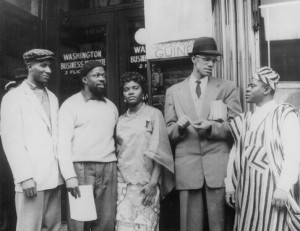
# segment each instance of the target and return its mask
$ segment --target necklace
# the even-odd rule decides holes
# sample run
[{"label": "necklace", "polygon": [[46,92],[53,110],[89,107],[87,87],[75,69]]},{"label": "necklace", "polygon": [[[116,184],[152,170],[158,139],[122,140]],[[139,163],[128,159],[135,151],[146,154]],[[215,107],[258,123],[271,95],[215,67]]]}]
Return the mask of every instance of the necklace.
[{"label": "necklace", "polygon": [[145,105],[145,104],[144,102],[142,106],[136,113],[132,114],[129,114],[129,107],[126,113],[128,117],[134,117],[138,115],[143,109]]}]

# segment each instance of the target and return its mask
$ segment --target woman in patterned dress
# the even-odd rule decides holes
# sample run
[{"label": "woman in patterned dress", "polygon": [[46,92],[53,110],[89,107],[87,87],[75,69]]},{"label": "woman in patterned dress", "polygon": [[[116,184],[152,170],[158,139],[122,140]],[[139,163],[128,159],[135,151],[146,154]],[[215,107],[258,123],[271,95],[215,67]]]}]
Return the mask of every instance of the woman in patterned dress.
[{"label": "woman in patterned dress", "polygon": [[158,230],[158,226],[160,206],[160,196],[169,192],[173,187],[173,181],[174,163],[165,123],[162,113],[157,109],[147,105],[143,102],[143,98],[145,91],[145,78],[136,72],[129,72],[122,75],[121,83],[124,99],[128,106],[128,110],[124,114],[120,116],[117,126],[116,134],[118,154],[118,200],[117,204],[116,231],[130,231],[141,230],[150,231]]}]

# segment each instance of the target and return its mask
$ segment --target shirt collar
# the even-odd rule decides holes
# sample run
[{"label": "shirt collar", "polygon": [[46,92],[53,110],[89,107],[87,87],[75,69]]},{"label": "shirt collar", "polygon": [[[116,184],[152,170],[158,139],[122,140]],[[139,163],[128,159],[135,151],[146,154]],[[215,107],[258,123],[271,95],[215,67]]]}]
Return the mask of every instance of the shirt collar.
[{"label": "shirt collar", "polygon": [[44,90],[45,88],[45,86],[41,88],[42,87],[39,87],[33,83],[29,81],[26,79],[25,81],[30,88],[31,90],[35,90],[39,89],[40,90]]},{"label": "shirt collar", "polygon": [[83,97],[85,102],[88,102],[90,100],[96,100],[106,102],[106,100],[104,96],[100,97],[93,97],[89,95],[88,94],[85,90],[81,90],[81,93]]},{"label": "shirt collar", "polygon": [[[192,74],[191,73],[190,81],[192,84],[196,84],[196,82],[198,79]],[[208,79],[208,77],[206,76],[200,79],[202,85],[204,82],[204,84],[207,83]]]}]

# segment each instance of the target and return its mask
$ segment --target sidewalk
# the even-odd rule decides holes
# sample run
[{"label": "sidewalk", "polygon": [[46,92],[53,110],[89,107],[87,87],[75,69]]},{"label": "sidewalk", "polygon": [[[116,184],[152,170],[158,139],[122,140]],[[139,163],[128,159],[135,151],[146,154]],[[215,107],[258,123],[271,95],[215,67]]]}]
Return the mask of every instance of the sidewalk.
[{"label": "sidewalk", "polygon": [[59,231],[68,231],[67,223],[62,223],[61,228],[61,230]]}]

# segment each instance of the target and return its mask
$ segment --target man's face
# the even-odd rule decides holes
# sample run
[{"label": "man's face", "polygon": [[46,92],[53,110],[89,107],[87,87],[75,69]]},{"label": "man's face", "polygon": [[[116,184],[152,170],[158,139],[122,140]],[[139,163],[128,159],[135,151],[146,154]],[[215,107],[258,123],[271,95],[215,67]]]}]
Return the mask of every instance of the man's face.
[{"label": "man's face", "polygon": [[262,82],[256,79],[252,79],[248,86],[246,90],[246,100],[248,103],[252,103],[259,104],[263,99],[265,95],[266,87],[266,85]]},{"label": "man's face", "polygon": [[214,66],[218,59],[216,56],[202,55],[193,55],[192,60],[194,64],[194,67],[199,74],[200,72],[201,77],[210,76],[212,75],[212,73]]},{"label": "man's face", "polygon": [[51,63],[49,60],[46,60],[42,61],[33,61],[28,64],[29,76],[31,77],[29,77],[32,82],[37,85],[46,85],[48,82],[50,78],[51,72]]},{"label": "man's face", "polygon": [[83,76],[83,82],[90,92],[94,94],[96,96],[102,96],[104,93],[106,85],[106,80],[107,76],[105,71],[103,67],[96,67],[90,71],[84,78]]}]

